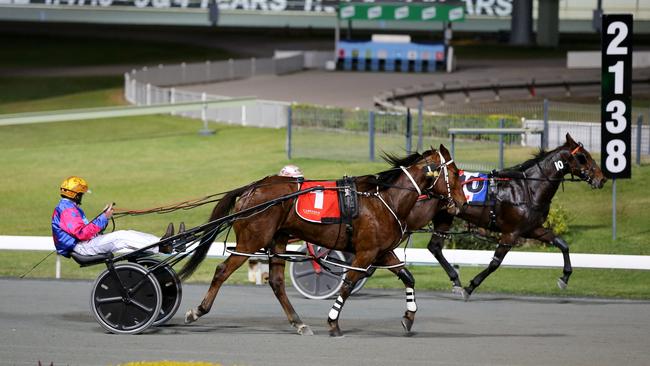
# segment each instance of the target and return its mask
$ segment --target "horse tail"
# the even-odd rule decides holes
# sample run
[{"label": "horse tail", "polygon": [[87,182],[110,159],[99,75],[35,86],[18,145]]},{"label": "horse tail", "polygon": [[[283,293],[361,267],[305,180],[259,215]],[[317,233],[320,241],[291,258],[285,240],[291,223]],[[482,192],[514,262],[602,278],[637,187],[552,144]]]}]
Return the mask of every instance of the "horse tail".
[{"label": "horse tail", "polygon": [[[210,229],[209,229],[203,234],[197,247],[187,263],[181,269],[178,274],[181,279],[184,280],[188,278],[195,272],[199,265],[205,258],[211,245],[221,231],[222,224],[216,224]],[[228,192],[220,200],[213,210],[208,222],[212,222],[228,215],[233,208],[238,197],[258,182],[255,182]]]}]

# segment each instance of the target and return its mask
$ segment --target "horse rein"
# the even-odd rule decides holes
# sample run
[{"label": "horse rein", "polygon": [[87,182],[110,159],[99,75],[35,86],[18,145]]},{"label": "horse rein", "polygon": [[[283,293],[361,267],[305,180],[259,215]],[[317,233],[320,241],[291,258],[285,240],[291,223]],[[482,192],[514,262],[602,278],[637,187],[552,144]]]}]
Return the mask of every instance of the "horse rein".
[{"label": "horse rein", "polygon": [[[425,156],[425,161],[427,164],[425,168],[428,171],[424,174],[428,177],[435,177],[435,179],[429,188],[425,188],[427,195],[437,182],[440,177],[438,170],[444,170],[445,180],[447,188],[447,196],[443,197],[448,201],[448,207],[451,207],[455,205],[452,197],[449,179],[449,173],[448,166],[454,162],[452,158],[448,162],[438,150],[438,154],[440,158],[440,164],[434,169],[432,169],[430,164]],[[379,190],[379,186],[377,186],[377,192],[373,193],[373,195],[379,198],[396,220],[400,228],[402,239],[407,231],[406,225],[403,225],[394,211],[381,196]],[[404,166],[400,166],[400,168],[407,177],[415,189],[419,196],[423,196],[422,189],[417,184],[413,177]]]}]

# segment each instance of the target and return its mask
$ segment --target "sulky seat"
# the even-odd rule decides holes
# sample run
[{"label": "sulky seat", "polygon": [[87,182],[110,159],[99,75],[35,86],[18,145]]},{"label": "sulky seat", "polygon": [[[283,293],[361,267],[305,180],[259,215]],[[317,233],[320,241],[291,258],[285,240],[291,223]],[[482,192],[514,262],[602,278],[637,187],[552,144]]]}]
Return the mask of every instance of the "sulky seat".
[{"label": "sulky seat", "polygon": [[79,254],[75,252],[71,252],[71,257],[81,266],[87,266],[105,262],[113,258],[113,253],[107,253],[89,256]]}]

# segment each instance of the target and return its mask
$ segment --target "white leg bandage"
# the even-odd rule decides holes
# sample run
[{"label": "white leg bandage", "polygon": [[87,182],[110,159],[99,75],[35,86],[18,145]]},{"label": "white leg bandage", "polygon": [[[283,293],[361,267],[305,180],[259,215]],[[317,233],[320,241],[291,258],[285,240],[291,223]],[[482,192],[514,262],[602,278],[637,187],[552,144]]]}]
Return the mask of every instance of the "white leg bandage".
[{"label": "white leg bandage", "polygon": [[329,318],[333,320],[337,320],[341,309],[343,305],[344,301],[342,297],[340,296],[339,295],[328,315]]},{"label": "white leg bandage", "polygon": [[406,300],[407,310],[409,311],[416,312],[417,310],[417,306],[415,300],[414,288],[409,288],[407,287],[405,293],[406,291]]}]

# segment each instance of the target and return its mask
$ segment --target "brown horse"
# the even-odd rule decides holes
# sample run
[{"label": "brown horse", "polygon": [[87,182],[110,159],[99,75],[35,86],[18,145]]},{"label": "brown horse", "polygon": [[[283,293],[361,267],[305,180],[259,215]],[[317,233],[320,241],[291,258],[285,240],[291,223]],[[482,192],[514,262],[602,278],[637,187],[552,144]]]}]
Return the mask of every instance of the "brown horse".
[{"label": "brown horse", "polygon": [[[293,208],[296,199],[284,200],[259,212],[238,218],[233,225],[236,236],[235,252],[216,268],[210,288],[199,306],[187,311],[185,321],[189,323],[208,313],[223,282],[248,259],[247,254],[252,254],[264,249],[272,255],[285,253],[288,237],[296,237],[327,248],[355,253],[355,258],[351,265],[354,269],[347,274],[345,283],[328,317],[330,336],[342,336],[338,323],[339,314],[355,283],[361,278],[371,273],[374,265],[389,266],[407,286],[407,309],[402,324],[408,332],[411,328],[416,310],[412,276],[402,267],[392,251],[406,235],[405,221],[420,194],[427,192],[442,198],[447,202],[449,212],[456,215],[466,203],[458,178],[458,170],[446,149],[441,144],[439,152],[432,149],[421,154],[415,153],[401,159],[387,156],[394,168],[377,174],[353,178],[358,198],[359,215],[352,221],[351,231],[341,224],[317,224],[300,219]],[[234,208],[235,213],[298,191],[300,186],[295,178],[271,176],[227,193],[213,210],[210,221],[214,221],[226,216]],[[303,323],[286,296],[284,285],[284,261],[272,257],[270,263],[270,285],[283,308],[291,325],[297,329],[299,334],[313,334],[309,326]],[[179,271],[182,278],[187,278],[204,258],[214,237],[203,238],[190,261]]]},{"label": "brown horse", "polygon": [[540,151],[536,157],[519,165],[496,173],[497,177],[502,177],[507,180],[498,180],[495,205],[469,205],[457,216],[469,223],[485,229],[502,233],[493,258],[488,267],[471,280],[469,286],[462,288],[457,272],[443,256],[442,249],[454,217],[433,208],[439,204],[438,199],[417,202],[406,221],[424,225],[433,218],[434,232],[427,248],[435,257],[446,272],[453,284],[455,292],[460,292],[466,301],[474,290],[493,272],[498,268],[505,256],[519,238],[535,239],[556,246],[562,251],[564,260],[563,276],[558,279],[558,286],[562,289],[566,288],[572,271],[568,244],[550,229],[543,227],[549,212],[552,199],[567,174],[578,177],[595,188],[602,188],[606,180],[600,168],[583,145],[576,142],[567,134],[565,143],[552,151]]}]

